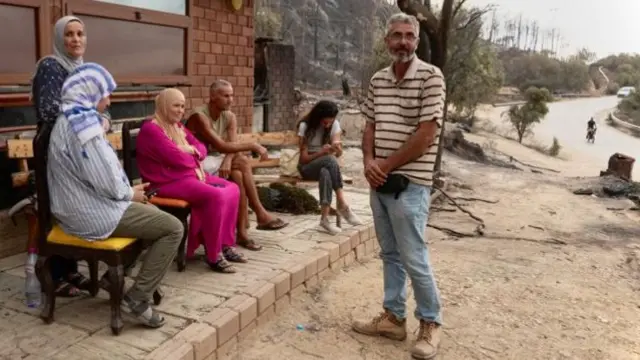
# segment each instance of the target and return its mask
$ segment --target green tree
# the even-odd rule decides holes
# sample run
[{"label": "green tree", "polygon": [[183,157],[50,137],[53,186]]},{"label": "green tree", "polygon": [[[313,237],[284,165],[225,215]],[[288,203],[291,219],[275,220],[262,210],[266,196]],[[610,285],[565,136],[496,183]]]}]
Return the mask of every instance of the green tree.
[{"label": "green tree", "polygon": [[517,139],[519,143],[522,143],[524,136],[531,132],[531,130],[535,124],[540,123],[549,111],[547,104],[548,102],[552,101],[552,97],[548,90],[544,88],[531,87],[525,91],[525,95],[526,103],[522,105],[512,105],[507,112],[503,114],[514,128],[517,134]]},{"label": "green tree", "polygon": [[444,70],[447,86],[447,102],[453,104],[456,110],[466,115],[474,113],[479,103],[489,100],[499,89],[502,85],[503,81],[502,67],[492,46],[481,38],[483,24],[482,17],[476,15],[487,11],[483,9],[471,8],[473,9],[461,9],[453,20],[452,26],[457,29],[450,34],[446,65]]}]

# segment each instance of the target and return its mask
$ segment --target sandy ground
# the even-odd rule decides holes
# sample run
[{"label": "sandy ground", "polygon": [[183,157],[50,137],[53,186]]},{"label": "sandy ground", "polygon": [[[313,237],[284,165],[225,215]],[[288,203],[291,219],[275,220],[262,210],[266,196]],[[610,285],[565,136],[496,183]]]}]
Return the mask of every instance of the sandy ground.
[{"label": "sandy ground", "polygon": [[[486,231],[483,237],[456,237],[434,229],[428,230],[428,243],[443,303],[445,326],[438,359],[618,359],[623,360],[640,359],[640,243],[637,236],[638,217],[632,211],[608,210],[606,208],[625,209],[631,206],[629,201],[572,195],[571,191],[584,181],[569,176],[582,175],[597,175],[601,164],[590,164],[566,149],[562,155],[567,160],[550,158],[495,135],[481,133],[467,137],[491,149],[499,150],[529,164],[560,170],[560,174],[548,171],[537,173],[488,166],[466,161],[449,154],[445,158],[449,194],[454,197],[476,197],[492,202],[458,200],[459,205],[485,220]],[[354,334],[349,328],[353,317],[372,316],[381,310],[382,285],[380,260],[375,258],[363,263],[357,263],[322,281],[318,288],[293,300],[291,308],[241,342],[231,359],[253,360],[288,359],[406,359],[418,324],[413,318],[409,319],[410,338],[404,343]],[[430,219],[431,224],[470,234],[478,224],[445,201],[434,205]],[[359,150],[353,149],[346,152],[351,174],[358,175],[361,170]],[[410,313],[416,304],[410,299],[408,306]],[[307,329],[297,330],[299,324]]]}]

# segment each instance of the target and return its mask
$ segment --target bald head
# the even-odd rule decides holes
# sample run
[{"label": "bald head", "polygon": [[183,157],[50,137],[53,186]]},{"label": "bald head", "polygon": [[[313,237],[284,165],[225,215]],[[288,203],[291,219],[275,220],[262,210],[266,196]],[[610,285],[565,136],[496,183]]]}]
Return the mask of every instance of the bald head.
[{"label": "bald head", "polygon": [[216,108],[221,111],[230,109],[233,102],[233,88],[230,82],[222,79],[218,79],[211,84],[210,89],[210,105]]}]

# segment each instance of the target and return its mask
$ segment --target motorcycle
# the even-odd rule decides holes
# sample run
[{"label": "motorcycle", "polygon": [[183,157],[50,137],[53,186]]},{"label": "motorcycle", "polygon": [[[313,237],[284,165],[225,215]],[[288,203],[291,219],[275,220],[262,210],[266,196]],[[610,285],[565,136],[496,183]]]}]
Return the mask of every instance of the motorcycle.
[{"label": "motorcycle", "polygon": [[595,136],[596,128],[591,128],[587,130],[587,138],[586,136],[587,142],[594,143],[595,141]]}]

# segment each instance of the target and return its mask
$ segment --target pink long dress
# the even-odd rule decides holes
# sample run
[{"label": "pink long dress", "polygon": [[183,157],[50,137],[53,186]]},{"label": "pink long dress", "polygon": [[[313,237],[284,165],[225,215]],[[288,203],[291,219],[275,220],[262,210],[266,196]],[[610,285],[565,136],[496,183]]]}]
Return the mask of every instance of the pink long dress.
[{"label": "pink long dress", "polygon": [[223,246],[234,246],[240,194],[238,186],[234,183],[213,175],[206,175],[206,183],[197,178],[196,170],[206,155],[206,147],[180,124],[186,134],[187,141],[198,150],[200,156],[190,154],[183,151],[169,138],[159,126],[151,121],[147,121],[142,125],[137,140],[136,157],[139,170],[143,180],[150,183],[150,188],[158,189],[157,196],[185,200],[191,204],[191,214],[188,237],[187,256],[192,257],[200,244],[205,246],[208,262],[216,263]]}]

